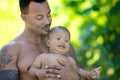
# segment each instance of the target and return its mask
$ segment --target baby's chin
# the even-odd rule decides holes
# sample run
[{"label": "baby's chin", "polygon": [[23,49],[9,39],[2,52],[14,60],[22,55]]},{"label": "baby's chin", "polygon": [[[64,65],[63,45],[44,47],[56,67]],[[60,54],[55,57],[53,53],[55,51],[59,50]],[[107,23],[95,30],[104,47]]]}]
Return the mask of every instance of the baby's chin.
[{"label": "baby's chin", "polygon": [[62,52],[57,53],[60,54],[58,55],[68,56],[68,53]]},{"label": "baby's chin", "polygon": [[51,50],[50,52],[54,53],[55,54],[66,56],[68,56],[68,52],[64,52],[63,50]]}]

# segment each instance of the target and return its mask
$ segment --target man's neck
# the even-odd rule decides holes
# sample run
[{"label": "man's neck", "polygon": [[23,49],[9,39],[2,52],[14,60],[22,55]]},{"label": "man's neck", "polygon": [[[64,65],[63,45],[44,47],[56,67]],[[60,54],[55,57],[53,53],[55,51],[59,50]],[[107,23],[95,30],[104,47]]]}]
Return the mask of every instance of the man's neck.
[{"label": "man's neck", "polygon": [[25,31],[24,30],[23,34],[26,40],[27,41],[37,44],[38,44],[44,41],[44,37],[39,35],[37,35],[33,33]]}]

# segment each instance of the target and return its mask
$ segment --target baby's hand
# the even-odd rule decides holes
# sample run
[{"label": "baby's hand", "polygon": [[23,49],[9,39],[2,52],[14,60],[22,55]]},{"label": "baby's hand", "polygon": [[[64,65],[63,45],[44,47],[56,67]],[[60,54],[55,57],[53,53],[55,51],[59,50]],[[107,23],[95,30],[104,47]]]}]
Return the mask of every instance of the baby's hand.
[{"label": "baby's hand", "polygon": [[100,76],[100,68],[102,67],[97,67],[99,68],[96,68],[92,70],[91,70],[90,74],[91,78],[99,78]]}]

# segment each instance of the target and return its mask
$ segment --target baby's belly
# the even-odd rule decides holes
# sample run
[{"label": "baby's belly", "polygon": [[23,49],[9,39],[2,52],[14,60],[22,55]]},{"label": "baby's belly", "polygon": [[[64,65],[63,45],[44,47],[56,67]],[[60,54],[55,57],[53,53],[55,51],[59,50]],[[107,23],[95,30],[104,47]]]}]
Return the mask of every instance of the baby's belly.
[{"label": "baby's belly", "polygon": [[51,59],[47,60],[47,59],[43,62],[42,67],[42,69],[45,69],[47,65],[48,66],[59,65],[60,65],[57,61],[56,59]]}]

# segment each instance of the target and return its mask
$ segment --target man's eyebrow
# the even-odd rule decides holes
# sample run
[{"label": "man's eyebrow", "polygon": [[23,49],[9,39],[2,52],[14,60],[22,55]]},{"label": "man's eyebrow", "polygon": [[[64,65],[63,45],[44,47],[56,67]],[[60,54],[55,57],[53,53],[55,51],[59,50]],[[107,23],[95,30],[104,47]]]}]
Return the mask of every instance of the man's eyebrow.
[{"label": "man's eyebrow", "polygon": [[37,14],[36,17],[40,17],[38,16],[42,17],[44,15],[40,14]]},{"label": "man's eyebrow", "polygon": [[[50,10],[46,13],[49,14],[51,13],[51,10]],[[37,16],[42,16],[42,14],[38,14]]]}]

